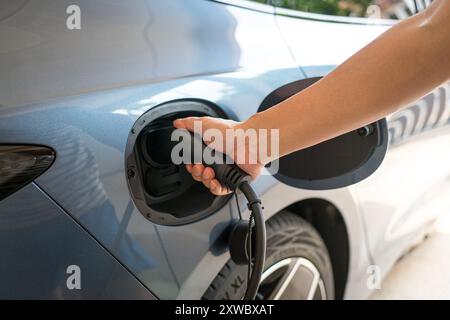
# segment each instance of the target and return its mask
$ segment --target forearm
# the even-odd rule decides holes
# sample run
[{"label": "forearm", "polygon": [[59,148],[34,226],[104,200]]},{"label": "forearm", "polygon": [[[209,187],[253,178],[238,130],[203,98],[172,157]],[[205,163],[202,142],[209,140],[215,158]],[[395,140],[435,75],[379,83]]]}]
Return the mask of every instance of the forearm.
[{"label": "forearm", "polygon": [[243,124],[243,128],[272,128],[280,130],[280,155],[284,155],[334,137],[386,116],[409,102],[419,98],[437,86],[450,79],[450,5],[448,0],[438,0],[425,12],[396,25],[314,85],[272,108],[256,115]]}]

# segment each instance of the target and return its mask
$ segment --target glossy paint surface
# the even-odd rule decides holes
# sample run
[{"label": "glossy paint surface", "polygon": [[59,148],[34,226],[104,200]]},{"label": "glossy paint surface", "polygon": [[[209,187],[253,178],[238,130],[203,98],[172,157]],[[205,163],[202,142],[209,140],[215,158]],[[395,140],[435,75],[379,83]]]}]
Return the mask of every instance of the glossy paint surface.
[{"label": "glossy paint surface", "polygon": [[[450,154],[447,147],[450,142],[450,84],[446,83],[432,91],[421,99],[390,117],[389,122],[389,127],[391,139],[391,147],[380,170],[366,180],[354,187],[367,225],[367,235],[373,257],[385,275],[399,257],[411,244],[420,240],[438,216],[450,210],[447,199],[450,193]],[[384,227],[378,232],[374,232],[374,225]]]},{"label": "glossy paint surface", "polygon": [[[1,222],[0,233],[0,248],[2,255],[0,262],[0,299],[154,299],[150,292],[84,230],[63,211],[34,184],[30,184],[15,194],[0,202],[0,218]],[[79,287],[69,286],[78,283],[73,279],[76,272],[79,278]],[[74,266],[78,271],[73,271]]]},{"label": "glossy paint surface", "polygon": [[[199,260],[210,251],[217,252],[213,244],[230,221],[232,213],[229,206],[207,219],[198,223],[176,228],[159,227],[146,220],[134,206],[130,198],[125,179],[124,152],[128,135],[133,123],[144,112],[160,103],[179,98],[202,98],[219,105],[232,117],[243,119],[255,112],[262,99],[275,88],[300,77],[299,69],[291,59],[284,43],[280,40],[273,16],[206,1],[173,1],[169,3],[157,1],[103,2],[79,1],[83,16],[81,30],[71,31],[64,28],[66,2],[50,1],[32,2],[26,4],[3,22],[4,47],[0,67],[3,82],[0,121],[1,143],[38,143],[52,147],[56,152],[56,161],[47,173],[36,182],[75,219],[153,292],[160,298],[174,298],[190,273],[197,268]],[[13,46],[19,33],[34,36],[48,41],[38,41],[32,46]],[[255,38],[253,28],[257,25],[265,26],[266,38]],[[22,23],[30,14],[34,19],[28,24]],[[221,266],[217,264],[210,268],[217,273]],[[189,250],[180,247],[180,243],[187,243]],[[227,254],[222,247],[219,254]],[[206,278],[202,286],[209,285]]]},{"label": "glossy paint surface", "polygon": [[[121,1],[77,0],[0,1],[0,143],[31,143],[51,146],[56,152],[55,164],[34,183],[61,207],[57,211],[69,215],[75,221],[118,261],[138,280],[130,289],[136,291],[126,296],[134,297],[140,294],[143,285],[159,298],[200,298],[229,257],[223,231],[238,214],[234,201],[206,219],[185,226],[167,227],[155,225],[143,217],[131,201],[125,178],[124,153],[129,132],[137,118],[146,111],[164,102],[182,98],[200,98],[216,104],[231,118],[242,120],[254,114],[266,96],[283,85],[306,77],[323,76],[359,48],[384,31],[388,27],[331,23],[276,15],[274,7],[251,4],[252,9],[206,0],[139,0]],[[376,262],[387,266],[407,245],[406,241],[393,244],[383,240],[386,229],[391,223],[396,198],[392,198],[391,206],[384,211],[385,219],[377,219],[370,207],[370,198],[364,199],[360,194],[378,194],[379,189],[364,189],[364,182],[354,187],[320,192],[301,190],[280,183],[270,176],[262,176],[254,185],[263,200],[267,219],[294,202],[310,198],[321,198],[334,204],[343,215],[349,237],[350,256],[346,298],[360,298],[368,295],[366,270],[372,263],[368,242],[373,251]],[[400,160],[395,167],[390,160],[371,181],[370,185],[387,191],[385,178],[399,170]],[[68,30],[66,26],[66,7],[72,4],[80,5],[81,12],[81,30]],[[17,198],[10,197],[0,202],[0,216],[10,214]],[[40,197],[34,198],[33,194],[16,194],[24,202],[41,203]],[[396,246],[391,256],[383,256],[387,246]],[[37,218],[34,223],[37,231],[47,224]],[[53,274],[45,279],[61,285]],[[21,258],[14,252],[10,252],[10,261]],[[398,147],[395,157],[402,159],[403,151]],[[436,175],[443,162],[435,162]],[[241,204],[244,216],[248,215],[242,199]],[[42,295],[53,297],[49,288]],[[61,241],[61,245],[72,246],[71,242]],[[237,5],[247,1],[232,0]],[[32,239],[23,236],[26,244]],[[381,206],[382,196],[376,199]],[[423,170],[413,173],[424,175]],[[416,230],[409,229],[408,236]],[[20,238],[18,233],[10,236]]]},{"label": "glossy paint surface", "polygon": [[280,8],[276,8],[277,17],[276,18],[281,31],[289,46],[293,56],[299,65],[301,65],[307,77],[320,76],[327,73],[373,40],[382,33],[388,29],[390,21],[362,19],[357,19],[358,23],[366,20],[367,24],[362,24],[346,23],[345,21],[351,22],[353,18],[340,18],[341,22],[336,22],[324,20],[312,20],[297,18],[297,12],[293,10],[288,10]]}]

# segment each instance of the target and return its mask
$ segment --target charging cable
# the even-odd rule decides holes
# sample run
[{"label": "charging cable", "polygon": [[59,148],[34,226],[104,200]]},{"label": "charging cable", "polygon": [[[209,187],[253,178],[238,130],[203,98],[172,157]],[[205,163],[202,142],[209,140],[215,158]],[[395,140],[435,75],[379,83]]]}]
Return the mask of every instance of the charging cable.
[{"label": "charging cable", "polygon": [[[204,163],[205,166],[210,167],[214,170],[216,179],[223,185],[235,193],[239,189],[248,201],[247,205],[251,213],[249,221],[240,220],[233,228],[229,239],[231,259],[238,265],[247,264],[251,270],[246,291],[244,296],[244,300],[252,300],[256,297],[264,268],[266,252],[266,231],[264,217],[262,211],[261,201],[252,187],[250,183],[251,177],[230,160],[227,156],[217,151],[211,150],[215,160],[212,164],[208,164]],[[190,133],[191,139],[191,150],[195,150],[200,144],[202,152],[208,147],[198,135]],[[254,241],[252,239],[252,223],[253,219],[255,232]]]}]

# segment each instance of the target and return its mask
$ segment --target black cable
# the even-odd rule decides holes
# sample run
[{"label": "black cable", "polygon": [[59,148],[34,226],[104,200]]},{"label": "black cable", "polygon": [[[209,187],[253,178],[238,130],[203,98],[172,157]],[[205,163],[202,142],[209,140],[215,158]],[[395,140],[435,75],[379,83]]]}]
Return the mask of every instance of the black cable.
[{"label": "black cable", "polygon": [[235,199],[238,212],[240,220],[243,220],[242,215],[242,214],[239,203],[238,197],[236,191],[234,194]]},{"label": "black cable", "polygon": [[[247,235],[247,240],[244,240],[244,252],[248,242],[249,246],[247,253],[249,269],[248,276],[247,289],[243,299],[248,300],[253,300],[256,296],[264,267],[266,252],[266,229],[260,200],[250,184],[251,177],[245,172],[237,166],[229,163],[233,163],[227,156],[219,152],[215,152],[213,161],[209,164],[205,164],[214,170],[216,179],[222,184],[231,190],[236,191],[236,189],[240,189],[248,201],[248,207],[251,212]],[[196,141],[202,145],[203,150],[208,147],[204,143],[201,136],[190,133],[187,133],[190,138],[191,146],[191,150],[196,150]],[[253,251],[252,249],[252,222],[254,219],[255,237],[255,246]],[[239,204],[236,197],[239,212],[241,217]],[[251,257],[254,250],[255,258]],[[194,158],[191,163],[194,163]]]},{"label": "black cable", "polygon": [[249,219],[247,235],[247,242],[248,246],[247,247],[248,261],[247,280],[247,289],[248,289],[251,276],[252,264],[253,260],[252,251],[252,232],[253,222],[254,218],[253,213],[251,213]]},{"label": "black cable", "polygon": [[[253,214],[252,212],[250,215],[248,226],[247,236],[245,245],[246,247],[248,259],[247,270],[247,289],[249,284],[250,280],[252,264],[252,250],[251,248],[252,244],[251,240],[252,234]],[[239,214],[240,220],[243,220],[242,213],[240,209],[239,200],[236,192],[234,192],[234,195]]]},{"label": "black cable", "polygon": [[245,295],[243,300],[251,300],[255,299],[263,271],[266,253],[266,228],[261,206],[261,202],[253,189],[250,185],[248,181],[244,181],[239,185],[239,189],[241,190],[248,201],[249,208],[254,216],[255,224],[255,233],[256,237],[255,250],[258,254],[254,258],[254,262],[251,275]]}]

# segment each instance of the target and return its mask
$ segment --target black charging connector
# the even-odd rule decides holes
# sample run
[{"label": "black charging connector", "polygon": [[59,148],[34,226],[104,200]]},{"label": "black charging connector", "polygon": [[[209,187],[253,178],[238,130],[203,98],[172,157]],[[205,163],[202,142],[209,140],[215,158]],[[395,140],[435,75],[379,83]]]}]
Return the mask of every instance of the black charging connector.
[{"label": "black charging connector", "polygon": [[[251,177],[230,160],[227,156],[219,152],[211,150],[216,160],[211,163],[203,163],[205,166],[210,167],[214,170],[216,179],[223,185],[232,191],[240,190],[248,201],[248,207],[251,212],[251,216],[249,222],[240,220],[232,229],[229,242],[230,246],[230,255],[234,263],[241,265],[248,263],[250,267],[251,271],[244,297],[245,300],[253,300],[256,296],[263,271],[266,253],[266,231],[264,217],[262,211],[261,201],[258,197],[256,193],[250,185]],[[195,146],[200,144],[202,153],[208,147],[203,141],[200,136],[190,133],[191,145],[191,150],[196,150]],[[252,220],[254,219],[255,236],[253,245],[248,245],[253,241],[251,238]],[[194,158],[192,157],[192,164]],[[246,227],[244,228],[244,222]]]}]

